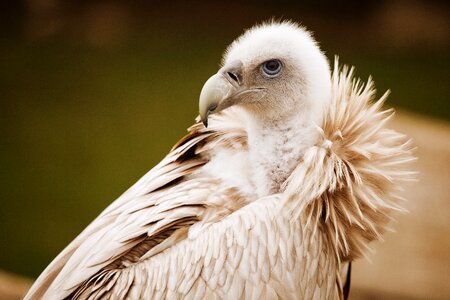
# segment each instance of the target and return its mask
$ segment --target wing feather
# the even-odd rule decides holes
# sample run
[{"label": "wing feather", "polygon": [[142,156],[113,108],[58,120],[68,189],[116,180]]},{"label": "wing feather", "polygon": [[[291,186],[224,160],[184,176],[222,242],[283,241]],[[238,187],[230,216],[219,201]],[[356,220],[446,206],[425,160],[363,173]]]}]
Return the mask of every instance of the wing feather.
[{"label": "wing feather", "polygon": [[[172,246],[170,250],[160,253],[157,258],[143,260],[124,269],[115,269],[106,276],[98,277],[95,283],[82,286],[76,295],[76,299],[102,299],[100,295],[107,295],[107,299],[167,299],[210,299],[215,297],[219,299],[235,298],[239,299],[244,296],[269,299],[285,299],[310,298],[314,295],[322,299],[334,299],[337,291],[325,285],[335,280],[333,272],[336,266],[333,258],[328,250],[316,245],[320,245],[321,235],[315,235],[298,220],[293,220],[283,215],[283,204],[278,194],[256,200],[222,219],[218,222],[209,224],[199,235],[187,238]],[[280,231],[290,232],[291,239],[296,234],[301,242],[289,247],[282,246]],[[270,260],[265,251],[270,246],[274,248],[274,259]],[[295,258],[290,269],[288,268],[290,256]],[[274,238],[267,240],[263,237],[266,233]],[[253,222],[244,222],[251,215]],[[324,263],[320,268],[314,265],[320,262]],[[318,280],[320,275],[326,277],[322,281]],[[260,252],[265,258],[257,258]],[[243,241],[240,236],[247,233]]]},{"label": "wing feather", "polygon": [[[39,299],[43,297],[54,299],[75,298],[90,294],[89,299],[110,297],[109,288],[118,282],[118,270],[125,270],[130,266],[159,253],[170,247],[187,236],[187,229],[195,223],[203,222],[207,219],[214,221],[213,216],[225,216],[235,209],[228,202],[222,210],[216,199],[226,202],[236,201],[236,209],[242,205],[236,191],[224,186],[218,179],[202,173],[202,166],[209,162],[211,150],[221,144],[226,147],[234,143],[245,141],[245,137],[239,137],[243,132],[240,124],[235,122],[235,127],[230,127],[230,120],[222,121],[227,116],[217,115],[216,129],[206,129],[200,124],[196,124],[189,129],[189,133],[177,143],[166,157],[120,197],[108,207],[70,244],[66,247],[44,271],[27,294],[26,299]],[[121,277],[120,283],[124,298],[130,286],[134,284],[132,275],[126,279]],[[219,133],[221,122],[226,128]],[[229,141],[238,137],[237,141]]]}]

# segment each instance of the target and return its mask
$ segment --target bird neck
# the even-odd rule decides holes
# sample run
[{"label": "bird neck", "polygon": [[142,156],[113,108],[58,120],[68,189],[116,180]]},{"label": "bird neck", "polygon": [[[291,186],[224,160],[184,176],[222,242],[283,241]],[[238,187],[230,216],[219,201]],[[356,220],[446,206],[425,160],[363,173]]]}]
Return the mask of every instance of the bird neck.
[{"label": "bird neck", "polygon": [[247,129],[252,181],[255,186],[258,196],[264,196],[282,191],[283,184],[302,159],[305,149],[315,144],[318,137],[317,120],[312,120],[306,113],[293,115],[289,118],[269,119],[264,119],[252,118]]}]

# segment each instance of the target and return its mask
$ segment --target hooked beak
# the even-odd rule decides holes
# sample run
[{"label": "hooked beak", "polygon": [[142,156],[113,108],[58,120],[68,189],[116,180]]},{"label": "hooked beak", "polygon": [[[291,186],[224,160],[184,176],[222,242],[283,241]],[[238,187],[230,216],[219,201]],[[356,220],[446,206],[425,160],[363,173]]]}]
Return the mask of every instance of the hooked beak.
[{"label": "hooked beak", "polygon": [[199,112],[202,123],[207,127],[208,123],[208,116],[211,114],[216,113],[235,104],[237,100],[235,96],[242,91],[242,63],[239,61],[235,61],[222,68],[205,82],[200,94],[199,105]]}]

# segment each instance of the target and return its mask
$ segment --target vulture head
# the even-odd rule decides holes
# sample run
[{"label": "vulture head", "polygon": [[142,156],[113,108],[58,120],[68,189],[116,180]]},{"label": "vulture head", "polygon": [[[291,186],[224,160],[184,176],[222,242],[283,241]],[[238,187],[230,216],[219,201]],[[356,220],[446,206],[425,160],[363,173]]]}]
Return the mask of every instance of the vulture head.
[{"label": "vulture head", "polygon": [[215,74],[207,80],[200,94],[199,111],[202,122],[207,126],[209,115],[219,112],[231,106],[240,106],[257,121],[268,124],[281,120],[285,123],[289,119],[300,117],[319,124],[323,115],[322,110],[330,99],[331,85],[329,62],[319,48],[316,42],[306,30],[293,23],[284,22],[266,24],[255,27],[247,31],[230,45],[224,54],[222,68]]}]

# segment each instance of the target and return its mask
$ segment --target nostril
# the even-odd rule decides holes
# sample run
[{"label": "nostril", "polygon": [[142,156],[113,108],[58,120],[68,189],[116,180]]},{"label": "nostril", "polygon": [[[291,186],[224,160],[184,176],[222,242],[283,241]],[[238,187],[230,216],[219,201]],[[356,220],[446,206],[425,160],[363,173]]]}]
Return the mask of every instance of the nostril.
[{"label": "nostril", "polygon": [[237,86],[242,84],[243,80],[243,76],[242,69],[243,71],[243,66],[241,61],[234,61],[230,62],[227,62],[219,71],[219,73],[223,75],[233,86]]},{"label": "nostril", "polygon": [[227,72],[227,74],[230,78],[239,83],[239,80],[237,76],[231,72]]}]

